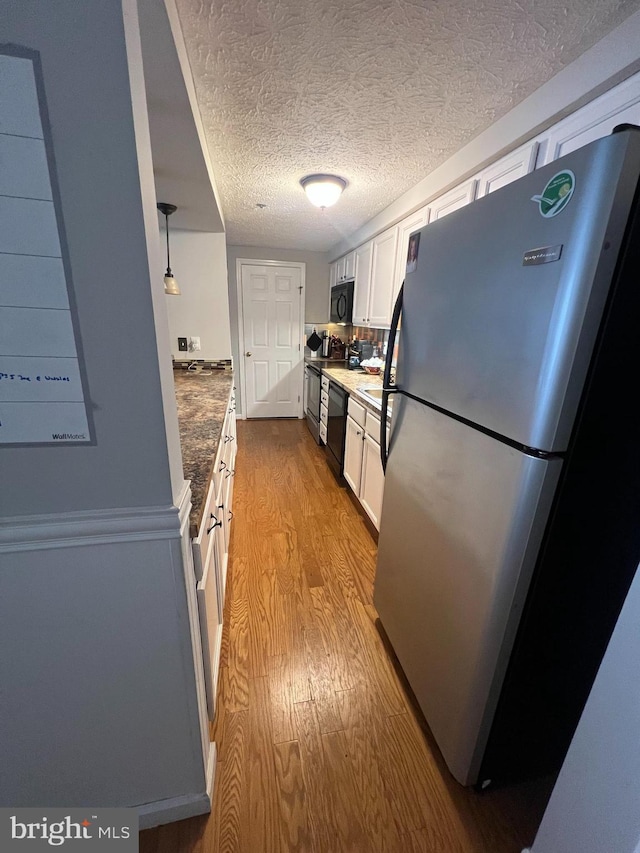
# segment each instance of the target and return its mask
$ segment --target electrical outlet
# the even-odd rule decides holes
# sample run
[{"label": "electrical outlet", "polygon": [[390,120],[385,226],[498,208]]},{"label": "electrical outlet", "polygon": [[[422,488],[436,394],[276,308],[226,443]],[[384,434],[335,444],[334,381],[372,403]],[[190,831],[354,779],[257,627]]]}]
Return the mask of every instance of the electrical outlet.
[{"label": "electrical outlet", "polygon": [[201,350],[201,344],[199,336],[190,336],[190,350],[194,352]]},{"label": "electrical outlet", "polygon": [[178,337],[178,351],[182,351],[184,352],[188,351],[187,337]]}]

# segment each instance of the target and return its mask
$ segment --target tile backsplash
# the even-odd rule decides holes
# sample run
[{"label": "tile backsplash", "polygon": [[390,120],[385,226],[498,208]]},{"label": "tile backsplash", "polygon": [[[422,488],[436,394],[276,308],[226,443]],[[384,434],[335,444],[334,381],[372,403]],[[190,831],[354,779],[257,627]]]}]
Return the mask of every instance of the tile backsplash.
[{"label": "tile backsplash", "polygon": [[[328,324],[305,324],[305,341],[311,334],[315,330],[321,338],[323,333],[326,329],[330,335],[335,335],[348,345],[353,340],[354,336],[359,340],[363,340],[371,342],[377,345],[381,356],[389,335],[389,329],[379,329],[349,325],[345,325],[326,323]],[[305,345],[305,356],[312,355],[311,351]]]}]

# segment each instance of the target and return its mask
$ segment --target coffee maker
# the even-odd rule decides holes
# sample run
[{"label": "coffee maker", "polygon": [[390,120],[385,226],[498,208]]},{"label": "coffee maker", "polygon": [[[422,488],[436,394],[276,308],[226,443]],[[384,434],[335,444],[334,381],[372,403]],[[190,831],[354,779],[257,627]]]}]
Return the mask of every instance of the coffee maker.
[{"label": "coffee maker", "polygon": [[373,354],[373,345],[370,341],[358,340],[354,337],[353,342],[349,345],[348,356],[348,369],[360,369],[360,365],[361,361],[371,358]]}]

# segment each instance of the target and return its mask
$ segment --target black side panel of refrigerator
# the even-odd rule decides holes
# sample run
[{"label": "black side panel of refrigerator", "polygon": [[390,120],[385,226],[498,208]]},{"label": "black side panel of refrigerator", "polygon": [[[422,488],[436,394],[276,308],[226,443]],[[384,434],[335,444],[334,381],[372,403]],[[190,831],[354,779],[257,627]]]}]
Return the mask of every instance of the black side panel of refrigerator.
[{"label": "black side panel of refrigerator", "polygon": [[640,208],[637,190],[633,212],[627,227],[563,471],[484,754],[478,784],[504,784],[557,772],[566,754],[633,577],[640,561],[640,431],[637,417],[640,374]]}]

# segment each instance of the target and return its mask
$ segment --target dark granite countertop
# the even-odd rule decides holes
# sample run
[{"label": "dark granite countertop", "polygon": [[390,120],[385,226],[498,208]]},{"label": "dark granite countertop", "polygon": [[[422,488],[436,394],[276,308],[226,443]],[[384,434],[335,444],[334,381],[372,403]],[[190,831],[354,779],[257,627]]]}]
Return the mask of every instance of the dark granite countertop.
[{"label": "dark granite countertop", "polygon": [[231,389],[233,385],[233,373],[228,370],[205,371],[200,373],[174,369],[174,377],[183,465],[184,477],[191,481],[192,499],[192,508],[190,516],[190,534],[195,537],[200,524],[209,485],[213,471],[213,465],[219,442]]}]

